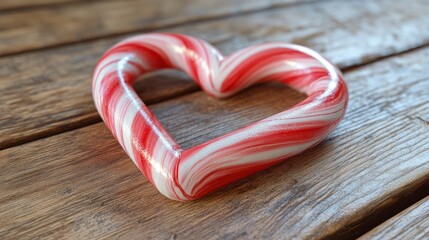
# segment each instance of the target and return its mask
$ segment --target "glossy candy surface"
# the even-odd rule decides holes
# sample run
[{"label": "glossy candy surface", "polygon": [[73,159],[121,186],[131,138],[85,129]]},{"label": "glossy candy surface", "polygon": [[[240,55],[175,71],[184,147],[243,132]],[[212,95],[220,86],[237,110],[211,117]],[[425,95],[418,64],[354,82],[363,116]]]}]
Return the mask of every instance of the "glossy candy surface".
[{"label": "glossy candy surface", "polygon": [[[305,47],[282,43],[269,43],[252,46],[224,57],[213,46],[199,39],[183,35],[167,33],[154,33],[136,36],[120,42],[105,53],[97,65],[93,77],[93,98],[98,111],[105,123],[132,160],[156,188],[163,194],[169,198],[182,201],[196,199],[218,188],[278,163],[319,143],[335,128],[344,115],[348,100],[348,93],[346,85],[339,70],[317,53]],[[170,136],[138,96],[132,86],[134,80],[145,73],[168,68],[180,69],[188,74],[207,93],[215,97],[227,97],[255,83],[267,81],[277,81],[288,85],[308,95],[305,100],[291,108],[238,130],[184,151]]]}]

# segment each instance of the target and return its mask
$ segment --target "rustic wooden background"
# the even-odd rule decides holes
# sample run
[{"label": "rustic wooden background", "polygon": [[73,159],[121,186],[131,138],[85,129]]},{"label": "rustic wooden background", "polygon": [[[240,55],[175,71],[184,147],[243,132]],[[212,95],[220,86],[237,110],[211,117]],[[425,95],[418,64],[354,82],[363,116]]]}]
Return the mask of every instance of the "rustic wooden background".
[{"label": "rustic wooden background", "polygon": [[[389,239],[429,238],[429,128],[429,0],[399,1],[392,0],[334,1],[262,0],[258,1],[232,0],[197,1],[137,0],[5,0],[0,2],[0,239],[66,238],[183,239],[329,239],[338,238]],[[301,44],[319,51],[342,69],[350,91],[350,104],[343,122],[324,142],[303,154],[196,201],[185,203],[171,201],[159,194],[140,173],[112,137],[95,111],[91,96],[91,72],[97,60],[107,48],[127,36],[151,31],[167,31],[189,34],[205,39],[226,53],[260,42],[279,41]],[[139,94],[182,147],[188,148],[278,112],[297,103],[306,97],[287,87],[271,84],[256,86],[226,100],[217,100],[205,95],[185,74],[169,71],[146,77],[136,84]]]}]

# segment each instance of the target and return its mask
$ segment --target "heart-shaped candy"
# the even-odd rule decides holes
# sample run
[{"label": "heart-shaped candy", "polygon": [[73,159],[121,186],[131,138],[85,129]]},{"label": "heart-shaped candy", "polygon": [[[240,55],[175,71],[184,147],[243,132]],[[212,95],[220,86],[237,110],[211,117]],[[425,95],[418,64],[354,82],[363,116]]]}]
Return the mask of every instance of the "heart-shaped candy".
[{"label": "heart-shaped candy", "polygon": [[[104,54],[96,67],[93,78],[93,96],[96,107],[105,123],[132,160],[156,188],[163,194],[169,198],[182,201],[198,198],[220,187],[268,167],[318,144],[332,131],[342,118],[345,112],[348,100],[348,91],[340,71],[332,64],[317,53],[305,47],[282,43],[271,43],[255,45],[234,53],[224,58],[213,46],[199,39],[184,35],[165,33],[154,33],[141,35],[127,39],[114,46]],[[308,95],[306,99],[292,108],[279,113],[238,130],[184,151],[170,136],[138,96],[132,86],[133,81],[143,74],[160,69],[179,69],[187,73],[207,93],[216,97],[224,97],[229,96],[255,83],[269,81],[275,81],[284,83]]]}]

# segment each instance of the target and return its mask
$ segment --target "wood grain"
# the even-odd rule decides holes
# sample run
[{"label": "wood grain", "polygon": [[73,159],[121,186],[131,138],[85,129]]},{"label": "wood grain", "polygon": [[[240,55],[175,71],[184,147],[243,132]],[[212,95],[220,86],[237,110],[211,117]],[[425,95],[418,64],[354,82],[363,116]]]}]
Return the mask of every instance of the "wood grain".
[{"label": "wood grain", "polygon": [[[350,104],[344,120],[326,140],[316,147],[275,167],[219,191],[198,201],[181,203],[166,199],[149,184],[117,144],[105,126],[101,123],[0,151],[0,191],[0,238],[108,238],[205,239],[233,239],[348,238],[360,236],[368,226],[384,220],[379,218],[419,193],[429,191],[429,78],[428,67],[429,48],[425,48],[351,70],[345,75],[350,91]],[[226,100],[215,100],[199,92],[153,105],[151,109],[182,147],[187,148],[235,129],[278,111],[301,100],[303,96],[287,88],[274,85],[260,85]]]},{"label": "wood grain", "polygon": [[276,7],[288,6],[298,0],[272,0],[254,1],[238,0],[234,1],[224,0],[200,1],[194,0],[178,1],[156,0],[124,0],[122,1],[92,1],[78,2],[72,5],[61,5],[57,6],[2,13],[0,19],[0,56],[14,53],[60,45],[131,32],[152,30],[185,23],[220,18],[233,15],[269,9]]},{"label": "wood grain", "polygon": [[30,0],[32,1],[26,0],[6,0],[4,1],[0,1],[0,11],[7,10],[18,10],[32,8],[37,7],[56,6],[60,4],[74,3],[78,2],[87,1],[99,1],[97,0]]},{"label": "wood grain", "polygon": [[417,203],[413,205],[394,217],[390,219],[370,232],[359,238],[360,240],[369,239],[375,240],[378,239],[429,239],[429,197],[426,197]]},{"label": "wood grain", "polygon": [[[370,62],[379,58],[420,46],[429,40],[429,32],[420,29],[429,26],[426,9],[428,5],[418,1],[408,3],[403,9],[397,1],[383,1],[345,2],[329,1],[327,2],[310,4],[284,8],[208,22],[190,24],[164,30],[189,34],[200,37],[211,42],[227,54],[237,49],[257,43],[271,41],[291,42],[308,46],[320,52],[343,68]],[[90,89],[90,78],[94,64],[106,49],[122,38],[120,37],[67,46],[48,50],[0,58],[0,92],[1,112],[6,113],[0,115],[0,149],[5,148],[100,121],[93,106]],[[145,81],[142,85],[147,87],[142,94],[144,100],[156,99],[156,102],[195,90],[195,86],[183,77],[177,77],[172,74],[167,80]],[[340,14],[332,15],[331,9],[337,9]],[[392,11],[396,14],[385,14]]]}]

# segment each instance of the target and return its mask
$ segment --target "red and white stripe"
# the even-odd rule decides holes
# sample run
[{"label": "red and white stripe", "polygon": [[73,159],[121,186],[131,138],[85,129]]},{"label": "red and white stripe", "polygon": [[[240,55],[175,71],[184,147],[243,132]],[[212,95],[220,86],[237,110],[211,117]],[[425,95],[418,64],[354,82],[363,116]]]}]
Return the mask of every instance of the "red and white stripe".
[{"label": "red and white stripe", "polygon": [[[287,158],[298,154],[322,141],[336,126],[344,115],[348,100],[348,91],[340,71],[332,64],[317,53],[305,47],[282,43],[270,43],[253,46],[239,51],[225,58],[211,45],[199,39],[183,35],[167,33],[154,33],[141,35],[124,40],[107,51],[96,66],[93,78],[93,96],[96,107],[107,126],[136,165],[159,191],[169,198],[182,201],[198,198],[220,187],[273,165]],[[138,96],[132,86],[133,81],[143,74],[165,68],[179,69],[189,74],[204,91],[215,97],[227,97],[255,83],[269,81],[276,81],[284,83],[308,95],[304,101],[291,108],[243,128],[187,150],[183,150],[170,136]]]}]

